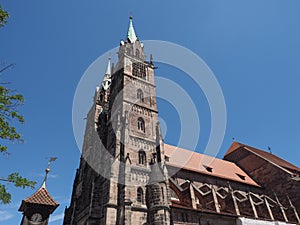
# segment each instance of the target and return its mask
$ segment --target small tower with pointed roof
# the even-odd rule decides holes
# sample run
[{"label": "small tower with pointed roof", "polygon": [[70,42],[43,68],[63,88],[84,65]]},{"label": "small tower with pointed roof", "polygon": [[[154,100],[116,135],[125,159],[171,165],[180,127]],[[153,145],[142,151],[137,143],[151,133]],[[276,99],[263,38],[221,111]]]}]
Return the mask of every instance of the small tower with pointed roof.
[{"label": "small tower with pointed roof", "polygon": [[147,219],[148,224],[155,225],[168,225],[171,223],[170,208],[170,199],[168,179],[168,174],[165,166],[164,157],[164,145],[162,139],[159,123],[157,123],[156,128],[156,151],[153,155],[150,164],[151,171],[146,189],[146,198],[147,206],[148,210]]},{"label": "small tower with pointed roof", "polygon": [[42,184],[41,186],[35,193],[28,197],[23,200],[19,209],[19,211],[23,213],[23,217],[21,223],[21,225],[48,225],[48,221],[50,216],[55,210],[59,205],[51,196],[48,191],[46,187],[46,182],[48,174],[50,171],[50,164],[49,162],[47,169],[45,170],[46,174]]}]

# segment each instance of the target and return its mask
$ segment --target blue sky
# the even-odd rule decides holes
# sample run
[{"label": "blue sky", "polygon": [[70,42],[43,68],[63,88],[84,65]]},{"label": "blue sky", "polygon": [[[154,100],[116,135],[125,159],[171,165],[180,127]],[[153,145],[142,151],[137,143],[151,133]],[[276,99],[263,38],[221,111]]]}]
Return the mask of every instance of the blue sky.
[{"label": "blue sky", "polygon": [[[10,156],[3,156],[0,160],[2,167],[0,176],[16,171],[41,184],[48,157],[55,156],[59,159],[52,164],[51,175],[48,180],[48,190],[61,205],[52,216],[53,225],[62,224],[61,217],[65,207],[69,204],[75,170],[78,166],[80,154],[73,135],[72,126],[72,104],[75,91],[80,78],[91,63],[105,52],[117,46],[120,40],[125,38],[128,26],[128,16],[133,14],[135,30],[141,40],[161,40],[173,42],[192,50],[204,60],[214,73],[223,91],[226,103],[227,115],[227,128],[223,144],[218,156],[222,157],[232,142],[232,137],[241,142],[263,149],[270,145],[273,153],[299,166],[300,126],[299,114],[300,76],[299,56],[300,52],[300,2],[296,0],[285,1],[271,0],[257,0],[247,1],[231,0],[183,1],[179,2],[163,1],[142,2],[138,1],[60,1],[56,0],[48,1],[1,1],[1,5],[11,14],[8,25],[0,29],[0,38],[1,42],[0,59],[1,64],[17,63],[15,67],[1,74],[1,79],[12,83],[10,87],[25,95],[25,105],[20,109],[26,120],[25,125],[20,127],[25,142],[21,144],[16,143],[9,145]],[[210,129],[210,112],[204,95],[187,76],[177,69],[160,64],[156,74],[173,79],[186,89],[196,104],[201,122],[201,133],[197,150],[204,149],[207,143]],[[11,205],[0,205],[0,224],[13,225],[20,223],[22,215],[17,211],[22,199],[32,194],[33,190],[25,190],[17,189],[9,185],[13,197]],[[178,116],[170,104],[162,100],[158,104],[161,117],[165,119],[168,126],[166,142],[177,144],[179,125],[175,122]],[[105,68],[99,71],[99,83],[102,78]]]}]

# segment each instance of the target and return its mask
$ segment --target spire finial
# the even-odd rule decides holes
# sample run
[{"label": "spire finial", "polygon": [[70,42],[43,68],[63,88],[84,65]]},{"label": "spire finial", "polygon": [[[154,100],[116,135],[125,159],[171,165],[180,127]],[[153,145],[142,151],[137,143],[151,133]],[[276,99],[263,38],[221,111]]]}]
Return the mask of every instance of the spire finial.
[{"label": "spire finial", "polygon": [[105,91],[110,87],[111,81],[111,59],[109,56],[108,61],[106,72],[103,79],[102,84],[102,86]]},{"label": "spire finial", "polygon": [[108,57],[108,62],[106,71],[105,75],[111,75],[111,57]]},{"label": "spire finial", "polygon": [[41,186],[41,188],[46,188],[46,182],[49,171],[50,173],[50,168],[51,162],[55,161],[57,158],[58,157],[51,157],[48,162],[47,168],[45,169],[46,175],[45,173],[45,177]]},{"label": "spire finial", "polygon": [[150,54],[150,64],[154,65],[153,64],[153,56],[154,55]]},{"label": "spire finial", "polygon": [[137,39],[137,37],[135,33],[132,21],[132,16],[129,17],[130,20],[129,27],[127,35],[127,39],[131,42],[129,43],[134,43]]}]

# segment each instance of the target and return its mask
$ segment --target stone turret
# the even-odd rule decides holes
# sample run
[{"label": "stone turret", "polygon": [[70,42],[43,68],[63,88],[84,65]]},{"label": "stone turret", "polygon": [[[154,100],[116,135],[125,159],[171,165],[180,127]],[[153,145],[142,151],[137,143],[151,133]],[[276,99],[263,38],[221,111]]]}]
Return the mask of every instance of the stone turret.
[{"label": "stone turret", "polygon": [[163,142],[160,129],[159,123],[157,123],[156,128],[156,152],[153,156],[151,164],[151,171],[147,187],[146,197],[147,201],[148,215],[147,219],[149,224],[154,225],[167,225],[171,224],[170,219],[170,200],[167,169],[166,171],[164,161],[163,154]]},{"label": "stone turret", "polygon": [[149,224],[154,225],[170,225],[170,217],[169,198],[167,181],[165,178],[163,170],[160,165],[161,164],[157,163],[157,162],[151,165],[151,173],[149,179],[148,185],[147,186],[146,199],[148,211],[148,217],[147,219]]}]

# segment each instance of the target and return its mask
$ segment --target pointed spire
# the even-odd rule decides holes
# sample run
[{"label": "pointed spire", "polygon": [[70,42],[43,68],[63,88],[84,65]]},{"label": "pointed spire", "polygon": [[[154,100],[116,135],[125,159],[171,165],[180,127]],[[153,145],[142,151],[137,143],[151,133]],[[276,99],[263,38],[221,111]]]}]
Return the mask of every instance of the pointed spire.
[{"label": "pointed spire", "polygon": [[113,75],[114,71],[115,66],[113,62],[111,68],[111,72]]},{"label": "pointed spire", "polygon": [[106,72],[102,82],[102,86],[105,91],[108,89],[111,83],[111,59],[109,56],[108,61]]},{"label": "pointed spire", "polygon": [[41,188],[46,188],[46,182],[49,171],[50,173],[50,168],[49,167],[45,170],[46,174],[45,177],[41,186]]},{"label": "pointed spire", "polygon": [[105,75],[111,75],[111,59],[109,56],[108,61],[107,67]]},{"label": "pointed spire", "polygon": [[130,22],[128,31],[127,38],[130,42],[131,43],[136,43],[134,42],[138,39],[135,33],[134,28],[132,22],[132,16],[130,16]]},{"label": "pointed spire", "polygon": [[150,64],[154,65],[153,64],[153,56],[154,55],[150,54]]}]

